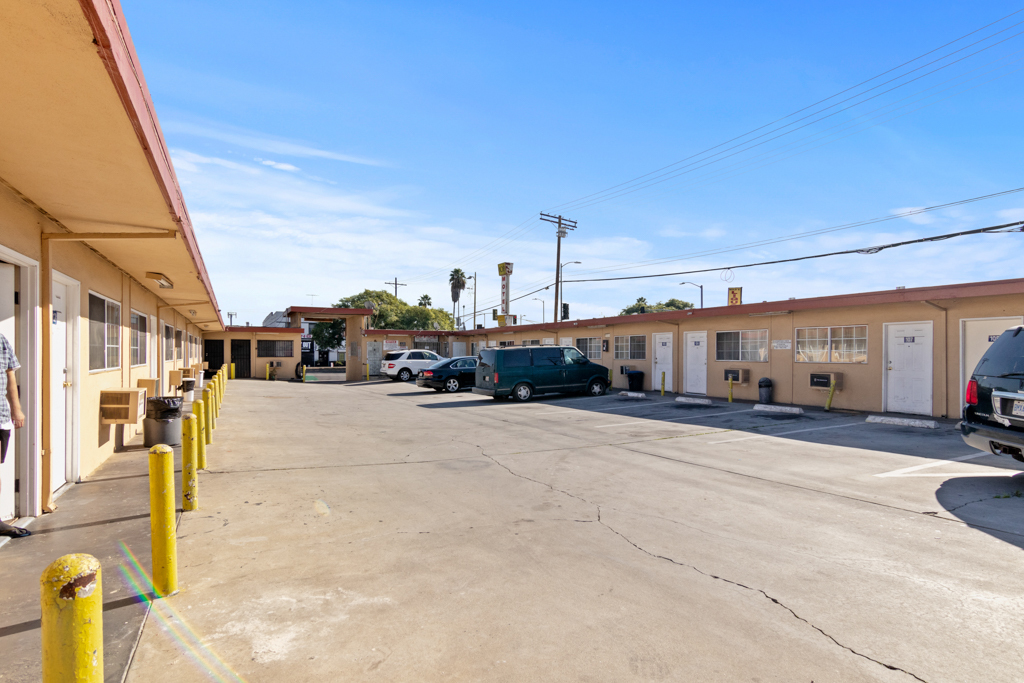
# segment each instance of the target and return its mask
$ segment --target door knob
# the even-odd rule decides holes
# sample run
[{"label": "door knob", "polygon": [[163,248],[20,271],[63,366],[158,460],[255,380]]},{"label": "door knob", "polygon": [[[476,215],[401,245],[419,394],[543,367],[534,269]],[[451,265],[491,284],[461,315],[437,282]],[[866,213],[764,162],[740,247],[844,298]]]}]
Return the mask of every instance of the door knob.
[{"label": "door knob", "polygon": [[70,388],[72,385],[72,383],[70,382],[63,382],[63,387],[66,388]]}]

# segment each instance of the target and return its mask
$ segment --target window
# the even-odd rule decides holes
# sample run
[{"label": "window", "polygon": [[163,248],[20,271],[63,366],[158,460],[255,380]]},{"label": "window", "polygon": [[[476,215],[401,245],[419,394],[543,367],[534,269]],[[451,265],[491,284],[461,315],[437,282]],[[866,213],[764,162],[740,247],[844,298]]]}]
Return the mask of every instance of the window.
[{"label": "window", "polygon": [[[515,342],[511,340],[509,341],[502,341],[498,342],[498,346],[501,347],[505,347],[514,346]],[[490,344],[493,345],[493,342]]]},{"label": "window", "polygon": [[130,316],[130,363],[134,366],[147,364],[148,337],[147,330],[147,324],[148,320],[146,315],[135,311],[131,311]]},{"label": "window", "polygon": [[568,364],[586,363],[586,357],[578,350],[574,348],[567,348],[563,350],[565,362],[568,366]]},{"label": "window", "polygon": [[524,340],[522,343],[523,346],[540,346],[541,344],[540,340],[539,339],[536,339],[532,340]]},{"label": "window", "polygon": [[585,356],[590,359],[601,359],[601,340],[598,338],[576,338],[576,348],[580,350],[583,354]]},{"label": "window", "polygon": [[457,361],[450,366],[454,369],[472,369],[476,367],[476,359],[462,359]]},{"label": "window", "polygon": [[539,367],[559,366],[564,365],[562,349],[554,346],[549,348],[537,348],[532,350],[533,360],[534,366]]},{"label": "window", "polygon": [[174,331],[170,325],[165,324],[164,327],[163,341],[164,347],[164,361],[173,361],[174,359],[173,335]]},{"label": "window", "polygon": [[614,339],[614,359],[642,360],[646,359],[646,335],[630,335],[628,336],[616,336]]},{"label": "window", "polygon": [[423,360],[428,359],[424,352],[418,351],[412,351],[407,355],[407,360]]},{"label": "window", "polygon": [[531,364],[530,350],[526,349],[510,349],[504,352],[503,363],[503,368],[520,367],[529,367]]},{"label": "window", "polygon": [[257,340],[257,357],[275,357],[277,358],[293,356],[293,340]]},{"label": "window", "polygon": [[180,330],[175,330],[175,343],[176,355],[177,359],[181,360],[184,358],[183,339],[183,332]]},{"label": "window", "polygon": [[716,332],[716,361],[737,361],[768,362],[768,330],[755,330]]},{"label": "window", "polygon": [[117,302],[89,293],[89,345],[90,351],[89,370],[102,370],[120,367],[120,306]]},{"label": "window", "polygon": [[796,330],[796,362],[845,363],[867,363],[867,325],[852,326],[804,328]]}]

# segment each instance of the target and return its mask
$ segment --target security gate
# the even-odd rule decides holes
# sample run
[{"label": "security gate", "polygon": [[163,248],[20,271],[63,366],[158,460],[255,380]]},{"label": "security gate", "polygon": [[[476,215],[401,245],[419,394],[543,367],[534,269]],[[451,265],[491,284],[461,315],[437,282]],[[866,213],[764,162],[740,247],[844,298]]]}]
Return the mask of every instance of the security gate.
[{"label": "security gate", "polygon": [[208,363],[208,367],[206,376],[211,377],[224,363],[224,340],[204,340],[204,355],[203,360]]},{"label": "security gate", "polygon": [[252,347],[251,340],[245,339],[232,339],[230,348],[231,354],[231,362],[235,367],[235,378],[250,378],[252,365],[251,348]]}]

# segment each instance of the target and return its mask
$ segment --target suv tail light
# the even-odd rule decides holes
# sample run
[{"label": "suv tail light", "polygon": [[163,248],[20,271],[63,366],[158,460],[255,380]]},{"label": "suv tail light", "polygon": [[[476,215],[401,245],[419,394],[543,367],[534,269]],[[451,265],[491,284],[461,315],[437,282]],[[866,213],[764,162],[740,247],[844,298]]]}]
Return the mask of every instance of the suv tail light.
[{"label": "suv tail light", "polygon": [[499,380],[499,376],[497,372],[495,372],[494,375],[494,383],[497,384]]},{"label": "suv tail light", "polygon": [[976,380],[972,379],[968,383],[966,390],[965,401],[968,405],[978,405],[978,385]]},{"label": "suv tail light", "polygon": [[388,366],[389,369],[393,369],[395,366],[395,364],[393,363],[389,363]]}]

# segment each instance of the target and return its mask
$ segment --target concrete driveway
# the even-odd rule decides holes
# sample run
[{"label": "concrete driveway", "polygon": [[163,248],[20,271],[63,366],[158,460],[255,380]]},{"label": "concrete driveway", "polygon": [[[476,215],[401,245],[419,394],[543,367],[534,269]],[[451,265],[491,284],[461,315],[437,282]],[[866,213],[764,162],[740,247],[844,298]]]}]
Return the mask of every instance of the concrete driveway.
[{"label": "concrete driveway", "polygon": [[467,394],[441,394],[391,382],[339,385],[234,381],[200,490],[201,511],[185,513],[179,526],[182,592],[153,607],[127,680],[366,681],[1016,681],[1024,670],[1024,574],[1020,571],[1024,538],[1024,497],[1020,463],[965,448],[950,422],[928,430],[865,423],[863,414],[837,413],[784,417],[752,411],[750,405],[682,406],[668,397],[636,402],[617,398],[551,397],[520,405]]}]

